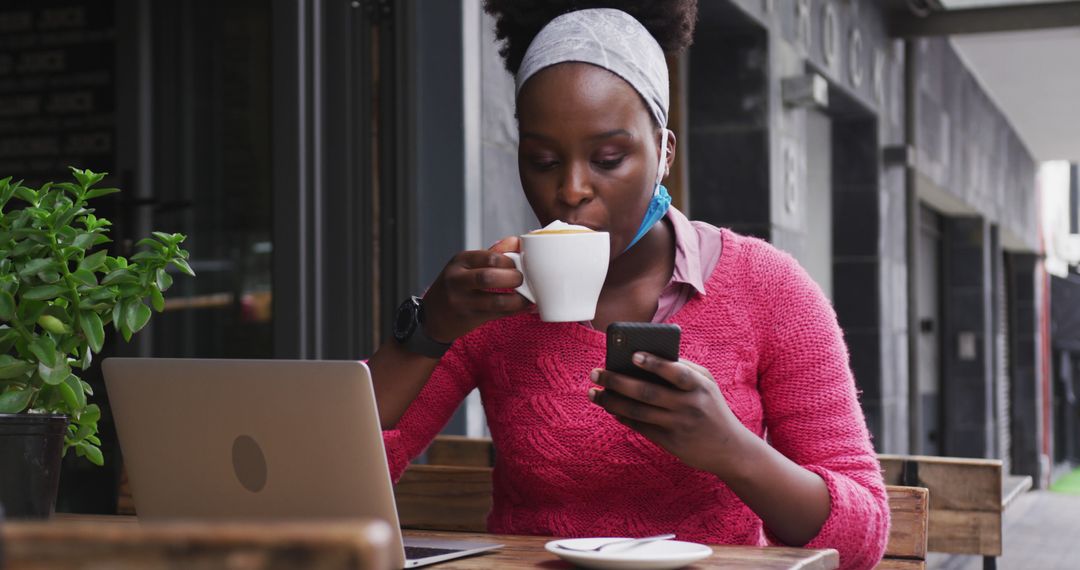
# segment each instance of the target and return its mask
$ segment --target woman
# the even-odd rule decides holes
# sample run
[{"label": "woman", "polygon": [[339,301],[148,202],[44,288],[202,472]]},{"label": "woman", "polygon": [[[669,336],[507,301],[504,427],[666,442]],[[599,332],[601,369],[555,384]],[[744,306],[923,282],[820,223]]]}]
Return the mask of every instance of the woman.
[{"label": "woman", "polygon": [[[794,260],[765,243],[687,219],[669,204],[661,182],[676,151],[676,136],[667,129],[668,89],[664,53],[688,46],[696,16],[696,0],[665,2],[534,2],[487,0],[485,9],[495,16],[508,70],[516,76],[520,175],[525,194],[541,225],[558,220],[610,232],[612,260],[592,323],[545,323],[528,310],[528,301],[511,291],[523,281],[505,252],[518,250],[520,240],[508,237],[486,251],[464,251],[452,259],[422,298],[403,303],[393,340],[383,345],[370,361],[391,468],[396,479],[442,428],[465,395],[478,386],[498,453],[490,532],[566,536],[634,536],[673,532],[681,539],[707,543],[800,545],[839,549],[843,567],[871,567],[881,559],[887,534],[888,510],[881,474],[858,402],[841,333],[828,300]],[[613,321],[673,322],[683,327],[681,362],[668,362],[642,354],[637,365],[669,380],[670,388],[603,371],[606,326]],[[623,10],[580,7],[618,4]]]}]

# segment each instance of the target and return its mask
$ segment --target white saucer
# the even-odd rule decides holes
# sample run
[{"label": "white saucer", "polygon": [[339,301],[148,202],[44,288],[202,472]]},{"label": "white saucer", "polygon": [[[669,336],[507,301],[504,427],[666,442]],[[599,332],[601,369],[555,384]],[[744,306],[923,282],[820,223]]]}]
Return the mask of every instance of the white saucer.
[{"label": "white saucer", "polygon": [[549,541],[545,545],[546,550],[575,565],[586,568],[603,569],[663,570],[679,568],[713,555],[712,549],[707,546],[694,543],[671,540],[658,541],[636,545],[623,546],[615,545],[597,552],[572,551],[557,547],[561,544],[579,548],[591,548],[619,538],[581,538]]}]

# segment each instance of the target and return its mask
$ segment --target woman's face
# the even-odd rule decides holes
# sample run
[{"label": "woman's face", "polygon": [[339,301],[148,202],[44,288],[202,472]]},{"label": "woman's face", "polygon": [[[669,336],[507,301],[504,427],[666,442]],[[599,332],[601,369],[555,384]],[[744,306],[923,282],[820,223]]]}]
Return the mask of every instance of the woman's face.
[{"label": "woman's face", "polygon": [[[627,247],[636,234],[651,198],[658,166],[660,134],[638,93],[620,77],[599,67],[583,63],[562,63],[542,70],[529,79],[520,93],[517,104],[520,136],[518,159],[520,175],[526,197],[542,226],[557,220],[610,232],[613,258]],[[674,153],[674,135],[668,134],[668,165]]]}]

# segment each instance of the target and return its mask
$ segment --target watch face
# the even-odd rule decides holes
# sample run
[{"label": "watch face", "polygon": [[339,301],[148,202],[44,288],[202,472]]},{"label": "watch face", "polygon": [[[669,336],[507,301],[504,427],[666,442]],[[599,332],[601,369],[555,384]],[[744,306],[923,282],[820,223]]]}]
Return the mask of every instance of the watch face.
[{"label": "watch face", "polygon": [[403,342],[411,336],[416,326],[419,309],[419,304],[413,299],[408,299],[399,307],[396,318],[394,328],[394,336],[399,342]]}]

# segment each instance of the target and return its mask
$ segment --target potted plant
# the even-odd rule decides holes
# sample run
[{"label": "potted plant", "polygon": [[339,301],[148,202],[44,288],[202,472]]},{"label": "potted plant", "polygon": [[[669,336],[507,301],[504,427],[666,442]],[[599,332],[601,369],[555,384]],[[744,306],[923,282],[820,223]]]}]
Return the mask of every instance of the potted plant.
[{"label": "potted plant", "polygon": [[104,462],[96,429],[101,409],[86,398],[93,395],[91,385],[79,378],[78,371],[87,369],[104,344],[106,326],[110,325],[127,340],[146,325],[153,311],[164,310],[163,294],[173,282],[168,266],[194,276],[187,262],[188,253],[180,247],[186,236],[157,232],[136,244],[141,250],[129,259],[111,255],[99,247],[111,242],[107,235],[110,221],[96,217],[87,202],[120,190],[95,187],[107,174],[71,168],[76,182],[47,183],[35,190],[9,178],[0,180],[0,467],[0,502],[9,517],[48,517],[54,509],[61,457],[70,450],[99,466]]}]

